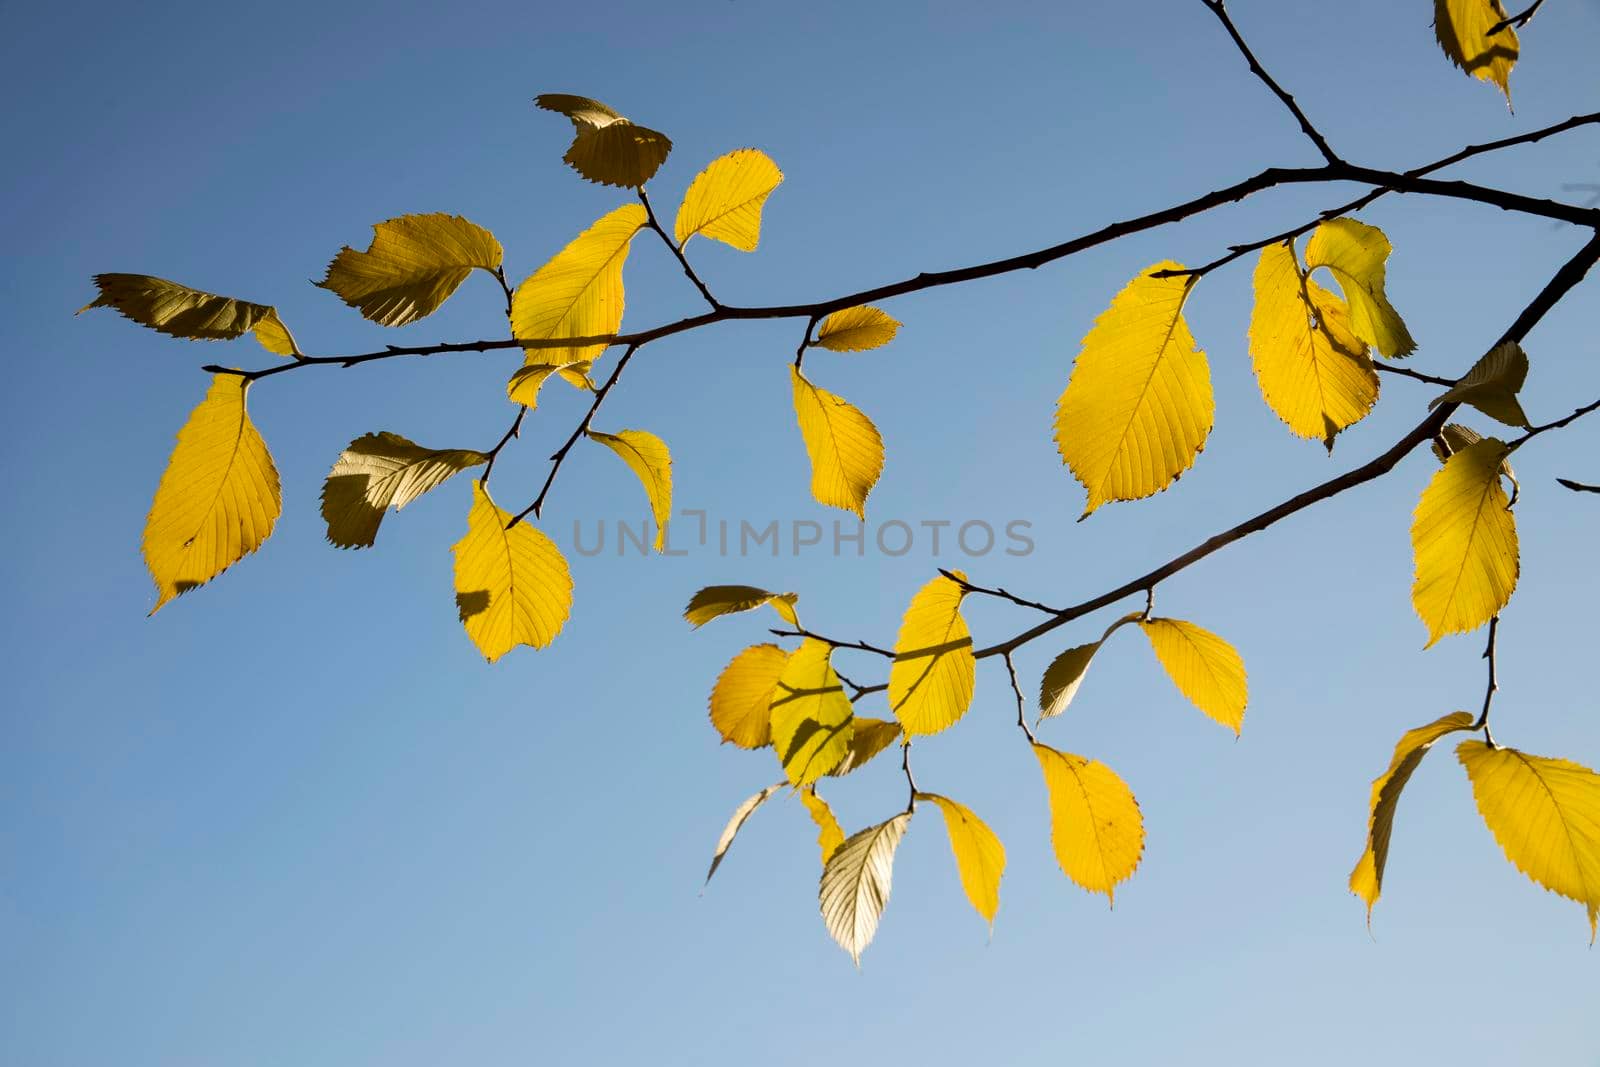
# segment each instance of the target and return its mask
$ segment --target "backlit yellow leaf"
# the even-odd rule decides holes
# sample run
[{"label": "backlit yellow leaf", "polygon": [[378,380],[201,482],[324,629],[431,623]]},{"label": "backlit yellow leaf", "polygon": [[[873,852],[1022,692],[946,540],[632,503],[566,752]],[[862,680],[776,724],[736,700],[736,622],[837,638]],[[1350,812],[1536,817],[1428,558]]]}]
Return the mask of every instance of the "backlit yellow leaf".
[{"label": "backlit yellow leaf", "polygon": [[1495,85],[1502,91],[1510,104],[1509,76],[1519,54],[1519,42],[1515,30],[1509,27],[1490,37],[1487,31],[1506,18],[1506,13],[1500,0],[1434,0],[1434,29],[1439,45],[1452,63],[1470,75]]},{"label": "backlit yellow leaf", "polygon": [[783,175],[774,162],[759,149],[747,148],[731,152],[714,161],[694,179],[686,192],[676,218],[674,234],[681,249],[692,236],[699,235],[721,241],[741,251],[752,253],[758,246],[764,202],[782,181]]},{"label": "backlit yellow leaf", "polygon": [[910,822],[911,813],[903,812],[890,819],[854,834],[835,850],[825,866],[819,885],[819,899],[822,917],[831,936],[859,965],[861,953],[873,938],[890,896],[894,853]]},{"label": "backlit yellow leaf", "polygon": [[536,408],[539,394],[544,384],[550,377],[559,375],[573,384],[593,389],[587,377],[591,364],[587,362],[558,364],[529,363],[517,369],[509,380],[507,386],[508,399],[532,410]]},{"label": "backlit yellow leaf", "polygon": [[971,635],[959,609],[965,592],[961,585],[942,574],[925,585],[913,598],[905,614],[896,642],[889,678],[888,698],[891,709],[908,734],[933,734],[948,728],[962,717],[972,702],[976,668]]},{"label": "backlit yellow leaf", "polygon": [[461,621],[473,642],[491,663],[520,644],[542,649],[555,639],[570,613],[573,587],[567,563],[554,542],[532,525],[522,521],[507,529],[511,516],[496,506],[481,482],[476,482],[466,535],[454,547],[456,600]]},{"label": "backlit yellow leaf", "polygon": [[771,705],[777,683],[789,656],[788,652],[774,644],[764,643],[744,649],[731,661],[718,678],[710,696],[709,709],[711,722],[725,742],[747,749],[756,749],[771,744]]},{"label": "backlit yellow leaf", "polygon": [[670,152],[673,143],[663,134],[631,122],[600,102],[587,98],[565,94],[541,94],[535,101],[540,108],[564,115],[570,119],[575,129],[575,137],[564,157],[565,162],[588,181],[619,187],[640,187],[653,176]]},{"label": "backlit yellow leaf", "polygon": [[1387,357],[1396,358],[1410,354],[1416,346],[1403,321],[1388,299],[1385,292],[1386,262],[1392,250],[1389,240],[1381,230],[1349,218],[1336,218],[1319,224],[1307,243],[1305,254],[1308,271],[1326,267],[1341,286],[1349,312],[1349,329],[1358,337]]},{"label": "backlit yellow leaf", "polygon": [[894,339],[901,323],[876,307],[863,305],[834,312],[825,317],[819,325],[815,344],[830,351],[845,352],[869,350],[885,345]]},{"label": "backlit yellow leaf", "polygon": [[934,802],[943,814],[963,889],[976,910],[992,927],[999,904],[999,887],[1005,864],[1005,850],[1000,840],[970,809],[943,796],[919,792],[916,799]]},{"label": "backlit yellow leaf", "polygon": [[665,443],[654,434],[640,430],[625,429],[613,434],[590,430],[585,432],[589,438],[605,446],[619,456],[638,477],[647,494],[657,528],[654,546],[659,553],[664,550],[668,522],[671,515],[672,490],[671,455]]},{"label": "backlit yellow leaf", "polygon": [[1486,438],[1451,455],[1421,495],[1410,532],[1416,565],[1412,594],[1413,606],[1429,628],[1429,646],[1447,634],[1467,632],[1484,624],[1505,606],[1516,586],[1519,573],[1518,537],[1508,498],[1500,480],[1508,447],[1496,438]]},{"label": "backlit yellow leaf", "polygon": [[[520,340],[545,340],[557,338],[610,336],[619,330],[624,312],[623,268],[634,236],[647,222],[647,213],[641,204],[626,204],[605,215],[522,283],[514,293],[511,320],[514,336]],[[527,364],[562,364],[592,362],[608,347],[603,343],[574,346],[530,348],[525,351]]]},{"label": "backlit yellow leaf", "polygon": [[776,752],[792,784],[797,787],[810,784],[838,765],[848,752],[853,733],[853,707],[830,663],[831,645],[808,637],[790,656],[779,677],[771,705],[771,733]]},{"label": "backlit yellow leaf", "polygon": [[1155,271],[1183,269],[1178,263],[1160,262],[1134,279],[1118,294],[1087,335],[1059,403],[1055,423],[1055,439],[1062,458],[1088,493],[1085,516],[1106,502],[1147,497],[1167,487],[1191,465],[1204,445],[1214,419],[1214,403],[1206,355],[1197,349],[1181,310],[1197,279],[1193,276],[1153,277]]},{"label": "backlit yellow leaf", "polygon": [[371,547],[387,508],[398,510],[462,470],[488,462],[489,456],[479,451],[427,449],[393,432],[378,432],[358,437],[340,454],[324,484],[320,510],[327,525],[327,539],[334,545],[346,548]]},{"label": "backlit yellow leaf", "polygon": [[319,286],[331,290],[365,318],[386,326],[403,326],[435,312],[476,268],[493,274],[501,265],[504,249],[490,232],[463,218],[443,213],[400,216],[374,225],[374,238],[365,253],[345,246],[333,260]]},{"label": "backlit yellow leaf", "polygon": [[1098,641],[1070,648],[1058,655],[1047,668],[1042,678],[1039,702],[1040,708],[1039,722],[1063,713],[1080,688],[1094,656],[1111,634],[1124,625],[1141,620],[1141,613],[1129,613],[1113,622]]},{"label": "backlit yellow leaf", "polygon": [[1064,873],[1079,886],[1091,892],[1102,892],[1114,901],[1114,887],[1132,875],[1142,856],[1144,833],[1139,805],[1125,782],[1104,764],[1034,743],[1033,750],[1040,763],[1049,794],[1054,852]]},{"label": "backlit yellow leaf", "polygon": [[1503,423],[1524,428],[1530,426],[1527,417],[1520,405],[1517,395],[1525,381],[1529,366],[1527,356],[1518,343],[1508,341],[1498,346],[1482,357],[1456,385],[1429,403],[1430,410],[1446,402],[1464,403]]},{"label": "backlit yellow leaf", "polygon": [[1567,760],[1534,756],[1506,747],[1491,748],[1482,741],[1466,740],[1457,747],[1457,754],[1472,783],[1475,800],[1484,820],[1509,859],[1524,874],[1547,889],[1585,905],[1593,944],[1600,910],[1600,774]]},{"label": "backlit yellow leaf", "polygon": [[800,799],[819,829],[818,844],[821,850],[821,862],[825,866],[838,848],[845,841],[845,836],[831,809],[823,799],[815,793],[814,788],[807,788],[799,792]]},{"label": "backlit yellow leaf", "polygon": [[100,295],[78,313],[97,307],[111,307],[134,322],[173,337],[202,340],[234,339],[252,330],[263,347],[276,354],[293,356],[299,349],[273,307],[206,293],[162,278],[134,274],[106,273],[93,276]]},{"label": "backlit yellow leaf", "polygon": [[876,428],[865,415],[840,397],[813,385],[791,364],[794,404],[798,422],[813,471],[811,487],[814,498],[820,503],[850,511],[863,518],[866,499],[881,474],[884,461],[883,442]]},{"label": "backlit yellow leaf", "polygon": [[1345,304],[1302,275],[1292,245],[1287,242],[1263,248],[1254,277],[1254,304],[1249,331],[1251,356],[1262,394],[1269,406],[1297,436],[1323,440],[1331,450],[1334,435],[1368,415],[1379,395],[1379,380],[1363,342],[1352,333]]},{"label": "backlit yellow leaf", "polygon": [[1367,906],[1369,923],[1373,906],[1379,898],[1396,809],[1401,793],[1429,748],[1446,734],[1472,727],[1473,715],[1458,711],[1406,732],[1396,745],[1390,764],[1385,772],[1373,780],[1370,793],[1368,826],[1365,849],[1349,878],[1349,890],[1364,900]]},{"label": "backlit yellow leaf", "polygon": [[757,808],[787,784],[780,781],[762,790],[743,801],[730,818],[718,840],[706,879],[707,885],[721,863],[742,825]]},{"label": "backlit yellow leaf", "polygon": [[1153,618],[1138,622],[1166,672],[1185,697],[1209,717],[1239,733],[1247,701],[1247,679],[1244,664],[1236,650],[1222,638],[1190,622],[1167,618]]},{"label": "backlit yellow leaf", "polygon": [[793,592],[773,593],[756,587],[743,585],[720,585],[702,588],[693,595],[684,612],[685,619],[697,628],[719,616],[753,610],[769,603],[789,625],[798,627],[799,623],[794,607],[799,595]]},{"label": "backlit yellow leaf", "polygon": [[849,748],[844,759],[827,774],[838,777],[854,771],[878,755],[901,736],[902,730],[899,723],[870,717],[856,716],[853,721],[853,731]]},{"label": "backlit yellow leaf", "polygon": [[142,552],[159,594],[153,613],[171,599],[211,580],[245,556],[257,550],[270,534],[282,508],[279,477],[264,441],[249,418],[246,402],[249,381],[238,375],[216,374],[204,400],[194,409],[177,437],[177,442],[155,494],[143,534]]}]

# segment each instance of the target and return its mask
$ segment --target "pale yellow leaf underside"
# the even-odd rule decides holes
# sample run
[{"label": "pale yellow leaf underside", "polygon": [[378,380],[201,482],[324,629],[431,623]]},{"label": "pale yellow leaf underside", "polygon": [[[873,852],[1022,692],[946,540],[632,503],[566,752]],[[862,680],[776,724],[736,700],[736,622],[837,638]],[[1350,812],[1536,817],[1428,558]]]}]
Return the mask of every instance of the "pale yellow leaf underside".
[{"label": "pale yellow leaf underside", "polygon": [[1341,287],[1349,313],[1349,328],[1359,338],[1389,358],[1403,357],[1415,350],[1416,343],[1386,295],[1386,262],[1392,250],[1389,240],[1380,229],[1349,218],[1336,218],[1319,224],[1307,242],[1305,257],[1308,271],[1323,268],[1328,269]]},{"label": "pale yellow leaf underside", "polygon": [[730,818],[720,836],[706,877],[707,885],[720,865],[743,824],[759,806],[784,787],[788,783],[780,781],[756,793],[741,803]]},{"label": "pale yellow leaf underside", "polygon": [[865,415],[842,398],[815,386],[791,365],[794,404],[798,423],[812,467],[811,491],[819,503],[849,511],[864,519],[865,502],[881,473],[884,462],[884,445],[877,429]]},{"label": "pale yellow leaf underside", "polygon": [[974,694],[976,666],[970,632],[959,610],[965,591],[960,584],[942,575],[927,583],[913,598],[903,618],[895,646],[888,681],[888,699],[892,711],[909,735],[934,734],[954,725],[966,712]]},{"label": "pale yellow leaf underside", "polygon": [[791,783],[797,787],[810,784],[838,765],[848,752],[853,734],[853,707],[830,663],[831,645],[808,637],[790,656],[779,677],[771,705],[771,734],[776,753]]},{"label": "pale yellow leaf underside", "polygon": [[624,188],[642,186],[653,176],[670,153],[672,141],[660,132],[634,124],[604,104],[592,99],[568,94],[542,94],[534,100],[540,108],[564,115],[571,120],[575,130],[574,140],[562,159],[587,181]]},{"label": "pale yellow leaf underside", "polygon": [[918,792],[917,799],[935,802],[944,817],[961,884],[971,904],[992,927],[999,904],[999,888],[1005,865],[1005,850],[1001,841],[969,808],[941,795]]},{"label": "pale yellow leaf underside", "polygon": [[507,382],[507,396],[510,401],[524,406],[531,410],[536,409],[539,395],[543,386],[550,377],[559,376],[570,383],[581,388],[594,388],[587,376],[592,364],[585,362],[555,364],[529,363],[517,369]]},{"label": "pale yellow leaf underside", "polygon": [[1230,644],[1215,634],[1187,621],[1168,618],[1152,618],[1139,623],[1163,668],[1182,694],[1205,714],[1239,734],[1248,698],[1247,677],[1242,658]]},{"label": "pale yellow leaf underside", "polygon": [[519,522],[507,530],[510,515],[496,506],[481,483],[475,482],[466,535],[453,547],[456,600],[460,619],[474,643],[491,663],[520,644],[542,649],[556,638],[571,611],[573,585],[567,563],[553,541],[529,523]]},{"label": "pale yellow leaf underside", "polygon": [[836,849],[825,866],[819,885],[820,910],[829,933],[859,967],[861,953],[873,938],[890,896],[894,853],[911,820],[910,812],[903,812],[886,821],[867,828],[851,836]]},{"label": "pale yellow leaf underside", "polygon": [[1340,300],[1302,275],[1292,245],[1287,242],[1263,248],[1254,277],[1254,303],[1249,330],[1250,352],[1263,398],[1296,436],[1321,440],[1331,449],[1334,435],[1369,414],[1379,395],[1379,381],[1364,344],[1350,329],[1348,311]]},{"label": "pale yellow leaf underside", "polygon": [[[514,335],[518,340],[544,340],[574,337],[597,337],[614,335],[620,328],[624,310],[623,269],[634,235],[647,224],[647,214],[642,204],[624,204],[601,218],[520,284],[513,296],[511,322]],[[603,343],[572,346],[526,348],[527,364],[563,364],[592,362],[608,347]]]},{"label": "pale yellow leaf underside", "polygon": [[776,686],[789,656],[788,652],[774,644],[766,643],[743,649],[726,667],[716,681],[709,700],[710,720],[724,741],[746,749],[758,749],[771,743],[771,703]]},{"label": "pale yellow leaf underside", "polygon": [[324,484],[321,500],[321,513],[327,525],[327,540],[341,548],[359,548],[372,546],[387,508],[393,507],[397,511],[460,471],[488,462],[488,455],[474,450],[428,449],[392,432],[377,432],[357,438],[339,455]]},{"label": "pale yellow leaf underside", "polygon": [[1437,42],[1452,63],[1469,75],[1497,86],[1510,105],[1509,76],[1518,58],[1520,45],[1515,29],[1508,27],[1491,37],[1487,31],[1507,17],[1501,0],[1434,0],[1434,26]]},{"label": "pale yellow leaf underside", "polygon": [[752,252],[758,247],[764,202],[782,181],[784,175],[770,158],[758,149],[746,148],[731,152],[715,160],[693,180],[686,192],[676,217],[674,236],[681,249],[695,235],[721,241],[740,251]]},{"label": "pale yellow leaf underside", "polygon": [[1129,613],[1111,623],[1098,641],[1067,649],[1056,657],[1046,669],[1042,678],[1039,701],[1040,713],[1038,722],[1062,714],[1080,690],[1093,658],[1104,643],[1116,630],[1127,624],[1139,621],[1143,616],[1139,613]]},{"label": "pale yellow leaf underside", "polygon": [[1429,647],[1445,635],[1470,631],[1486,623],[1507,604],[1519,577],[1518,535],[1506,492],[1500,481],[1508,447],[1496,438],[1485,438],[1451,455],[1421,495],[1410,532],[1416,568],[1411,598],[1416,611],[1429,628]]},{"label": "pale yellow leaf underside", "polygon": [[234,374],[215,374],[205,399],[195,407],[182,429],[154,497],[142,538],[142,553],[159,594],[152,614],[175,597],[209,581],[247,555],[257,550],[270,534],[282,509],[280,479],[264,441],[249,418],[246,401],[249,380]]},{"label": "pale yellow leaf underside", "polygon": [[373,225],[374,237],[364,253],[345,246],[332,261],[320,286],[333,292],[365,318],[386,326],[403,326],[433,313],[448,299],[475,268],[494,273],[501,265],[504,249],[490,232],[463,218],[443,213],[405,215]]},{"label": "pale yellow leaf underside", "polygon": [[810,788],[799,791],[799,798],[819,830],[818,843],[821,852],[821,863],[825,866],[846,838],[842,829],[828,804]]},{"label": "pale yellow leaf underside", "polygon": [[1087,491],[1086,516],[1106,502],[1147,497],[1167,487],[1192,465],[1204,445],[1214,419],[1214,403],[1206,355],[1197,349],[1181,310],[1196,280],[1193,276],[1153,277],[1154,272],[1183,269],[1178,263],[1160,262],[1134,279],[1117,295],[1086,336],[1057,409],[1054,438],[1064,462]]},{"label": "pale yellow leaf underside", "polygon": [[1426,725],[1408,731],[1397,741],[1389,767],[1372,782],[1369,801],[1369,815],[1365,848],[1349,878],[1349,889],[1366,903],[1370,923],[1372,908],[1379,899],[1396,810],[1401,793],[1429,748],[1447,733],[1470,728],[1474,720],[1472,715],[1459,711],[1444,716]]},{"label": "pale yellow leaf underside", "polygon": [[207,293],[159,277],[122,273],[104,273],[93,276],[100,294],[78,313],[97,307],[110,307],[136,323],[177,338],[197,340],[230,340],[253,331],[258,342],[270,352],[289,357],[298,353],[297,345],[273,307]]},{"label": "pale yellow leaf underside", "polygon": [[787,623],[796,627],[800,624],[794,607],[799,595],[793,592],[775,593],[756,587],[744,585],[718,585],[703,588],[694,593],[684,611],[684,617],[692,626],[697,628],[714,619],[725,615],[753,610],[769,603]]},{"label": "pale yellow leaf underside", "polygon": [[1533,881],[1586,907],[1593,943],[1600,914],[1600,774],[1567,760],[1534,756],[1506,747],[1491,748],[1482,741],[1466,740],[1457,747],[1457,754],[1470,779],[1479,811],[1509,860]]},{"label": "pale yellow leaf underside", "polygon": [[1113,901],[1115,887],[1133,874],[1143,853],[1144,831],[1138,804],[1125,782],[1104,764],[1034,743],[1033,750],[1041,766],[1049,795],[1053,848],[1062,870],[1073,882],[1088,891],[1105,893]]},{"label": "pale yellow leaf underside", "polygon": [[1505,424],[1526,428],[1530,425],[1517,396],[1525,381],[1529,367],[1528,358],[1520,345],[1512,340],[1497,346],[1478,360],[1469,371],[1457,384],[1430,402],[1429,410],[1448,402],[1464,403]]},{"label": "pale yellow leaf underside", "polygon": [[586,432],[589,438],[605,446],[621,458],[639,479],[646,492],[657,528],[655,551],[663,552],[672,508],[672,463],[669,449],[661,439],[648,431],[625,429],[613,434],[590,430]]},{"label": "pale yellow leaf underside", "polygon": [[862,305],[834,312],[825,317],[819,325],[815,344],[830,351],[841,352],[863,351],[878,348],[893,340],[902,324],[877,307]]}]

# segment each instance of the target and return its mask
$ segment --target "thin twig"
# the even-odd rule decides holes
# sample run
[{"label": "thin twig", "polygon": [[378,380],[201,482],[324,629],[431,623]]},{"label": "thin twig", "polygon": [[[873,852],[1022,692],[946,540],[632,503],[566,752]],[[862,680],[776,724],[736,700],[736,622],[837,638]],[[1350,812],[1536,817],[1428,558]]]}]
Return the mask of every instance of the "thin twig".
[{"label": "thin twig", "polygon": [[518,411],[510,427],[493,447],[487,452],[488,460],[480,479],[481,483],[486,487],[499,454],[510,440],[519,436],[520,429],[528,409],[519,405]]},{"label": "thin twig", "polygon": [[1496,651],[1499,614],[1492,616],[1489,623],[1486,648],[1481,657],[1487,661],[1487,678],[1485,694],[1480,715],[1469,729],[1482,730],[1488,743],[1493,747],[1493,741],[1489,728],[1489,717],[1493,698],[1498,689]]},{"label": "thin twig", "polygon": [[1376,370],[1430,384],[1448,388],[1458,384],[1455,380],[1423,373],[1399,364],[1377,360],[1373,360],[1372,365]]},{"label": "thin twig", "polygon": [[1529,23],[1543,4],[1545,0],[1534,0],[1530,7],[1519,13],[1508,17],[1492,25],[1486,32],[1486,36],[1493,36],[1509,28],[1518,29]]},{"label": "thin twig", "polygon": [[1024,733],[1031,744],[1036,742],[1036,737],[1026,721],[1026,702],[1019,684],[1016,670],[1009,651],[1003,654],[1004,663],[1007,669],[1010,682],[1017,704],[1017,725]]},{"label": "thin twig", "polygon": [[1336,164],[1342,161],[1323,136],[1310,121],[1291,95],[1262,67],[1225,10],[1223,0],[1201,0],[1222,24],[1236,47],[1246,60],[1252,74],[1262,81],[1284,105],[1297,121],[1301,130],[1330,164]]},{"label": "thin twig", "polygon": [[722,306],[697,274],[687,259],[681,247],[659,224],[644,188],[640,186],[638,190],[639,197],[647,213],[647,223],[656,233],[678,261],[684,272],[713,310],[717,310]]},{"label": "thin twig", "polygon": [[909,750],[911,746],[910,738],[906,737],[902,742],[902,768],[909,790],[908,802],[905,811],[909,813],[914,811],[918,790],[909,762]]},{"label": "thin twig", "polygon": [[1557,482],[1564,487],[1574,491],[1581,492],[1600,493],[1600,486],[1578,482],[1570,479],[1557,477]]},{"label": "thin twig", "polygon": [[776,636],[808,638],[817,640],[836,648],[848,648],[867,652],[892,659],[896,655],[893,651],[861,641],[848,641],[831,638],[803,628],[792,629],[772,629],[768,631]]},{"label": "thin twig", "polygon": [[1059,610],[1040,603],[1019,597],[1002,588],[988,588],[971,582],[954,572],[944,568],[939,568],[940,574],[960,586],[965,592],[985,595],[1008,601],[1016,605],[1037,610],[1050,615],[1058,614]]}]

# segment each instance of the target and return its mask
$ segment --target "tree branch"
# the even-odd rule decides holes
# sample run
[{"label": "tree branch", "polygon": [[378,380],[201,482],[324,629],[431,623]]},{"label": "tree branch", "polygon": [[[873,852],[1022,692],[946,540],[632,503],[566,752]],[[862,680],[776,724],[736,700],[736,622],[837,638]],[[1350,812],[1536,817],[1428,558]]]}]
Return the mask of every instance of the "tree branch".
[{"label": "tree branch", "polygon": [[1236,47],[1246,60],[1251,73],[1261,80],[1283,104],[1296,120],[1301,130],[1329,164],[1337,164],[1342,161],[1323,136],[1310,121],[1291,95],[1278,84],[1260,64],[1232,21],[1225,8],[1223,0],[1201,0],[1221,23]]},{"label": "tree branch", "polygon": [[1531,20],[1543,4],[1545,0],[1534,0],[1531,6],[1519,13],[1501,20],[1490,27],[1486,32],[1486,36],[1493,36],[1509,28],[1519,29]]},{"label": "tree branch", "polygon": [[678,261],[684,272],[713,310],[719,309],[721,305],[695,271],[687,259],[681,247],[675,241],[659,224],[644,188],[640,186],[638,190],[639,197],[647,212],[647,224],[656,233]]}]

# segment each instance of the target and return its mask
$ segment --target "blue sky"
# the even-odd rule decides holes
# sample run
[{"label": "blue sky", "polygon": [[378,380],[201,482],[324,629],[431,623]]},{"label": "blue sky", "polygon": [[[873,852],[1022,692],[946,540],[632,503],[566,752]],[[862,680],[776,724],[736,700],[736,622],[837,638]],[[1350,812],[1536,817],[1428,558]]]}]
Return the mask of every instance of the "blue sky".
[{"label": "blue sky", "polygon": [[[1334,451],[1291,438],[1260,400],[1245,351],[1250,262],[1208,277],[1188,305],[1218,393],[1217,425],[1198,464],[1173,491],[1074,523],[1083,502],[1048,433],[1081,334],[1128,277],[1162,257],[1196,263],[1349,199],[1353,189],[1287,189],[1031,273],[896,300],[902,335],[878,353],[808,358],[810,375],[875,418],[890,454],[868,521],[1030,522],[1032,554],[832,553],[574,558],[576,609],[556,645],[485,666],[454,619],[449,548],[462,532],[470,487],[460,480],[388,520],[373,551],[327,547],[315,505],[323,474],[347,440],[383,428],[440,447],[486,447],[504,429],[507,353],[298,372],[262,382],[251,408],[283,474],[286,512],[263,552],[152,618],[138,535],[173,434],[205,390],[204,362],[267,363],[256,346],[177,343],[102,312],[73,319],[97,271],[145,272],[275,305],[311,353],[504,335],[498,291],[480,276],[423,324],[385,332],[309,284],[343,243],[365,248],[371,223],[407,212],[456,211],[497,232],[519,279],[622,197],[579,181],[560,164],[568,127],[530,104],[543,90],[589,94],[674,137],[675,152],[651,187],[668,212],[699,167],[730,148],[759,145],[786,170],[753,257],[697,241],[696,264],[726,302],[811,300],[1044,245],[1313,154],[1199,5],[494,4],[62,5],[11,12],[0,55],[7,96],[5,390],[5,705],[0,731],[0,1060],[21,1065],[802,1064],[819,1058],[934,1063],[1600,1062],[1599,975],[1581,909],[1530,884],[1501,857],[1448,750],[1430,756],[1407,791],[1371,936],[1344,880],[1360,849],[1367,789],[1401,731],[1482,699],[1481,637],[1426,641],[1410,605],[1409,512],[1434,463],[1419,453],[1388,478],[1283,523],[1162,585],[1157,607],[1226,635],[1250,666],[1251,704],[1240,741],[1185,704],[1132,633],[1109,645],[1076,703],[1041,739],[1114,766],[1140,796],[1149,837],[1144,863],[1109,911],[1055,869],[1038,769],[1016,733],[1003,672],[987,660],[967,719],[916,750],[919,782],[972,806],[1007,842],[1009,862],[992,939],[962,897],[939,817],[920,810],[898,855],[892,904],[858,975],[817,918],[814,828],[788,798],[757,812],[703,896],[710,846],[737,801],[778,777],[770,757],[718,746],[703,709],[716,672],[771,622],[751,615],[690,632],[677,613],[694,588],[719,580],[798,590],[807,622],[825,632],[889,642],[907,599],[941,565],[1060,604],[1109,588],[1307,484],[1364,461],[1414,422],[1430,390],[1386,377],[1380,408]],[[1436,52],[1426,4],[1286,5],[1238,0],[1242,31],[1347,157],[1397,168],[1593,109],[1600,3],[1552,3],[1526,31],[1514,113]],[[798,323],[753,323],[707,329],[644,350],[598,424],[652,429],[674,449],[678,507],[758,525],[840,517],[812,503],[786,380]],[[1556,488],[1555,475],[1600,479],[1595,422],[1521,451],[1523,578],[1501,628],[1497,738],[1530,751],[1600,766],[1600,724],[1592,688],[1595,501]],[[1390,293],[1421,344],[1413,366],[1451,376],[1472,362],[1580,241],[1572,230],[1472,204],[1391,197],[1363,215],[1394,239]],[[1527,339],[1533,368],[1523,400],[1537,422],[1600,394],[1593,279]],[[644,517],[642,494],[622,464],[594,448],[576,454],[554,489],[544,528],[570,548],[573,524]],[[1600,178],[1600,142],[1591,131],[1460,168],[1459,174],[1542,196]],[[508,506],[529,500],[583,401],[554,389],[494,478]],[[696,297],[662,249],[641,241],[627,268],[629,326],[690,312]],[[904,782],[886,759],[828,794],[849,830],[901,806]],[[1018,656],[1027,688],[1060,648],[1099,635],[1096,617]],[[980,643],[1031,623],[1022,610],[970,604]],[[840,656],[859,681],[880,666]]]}]

